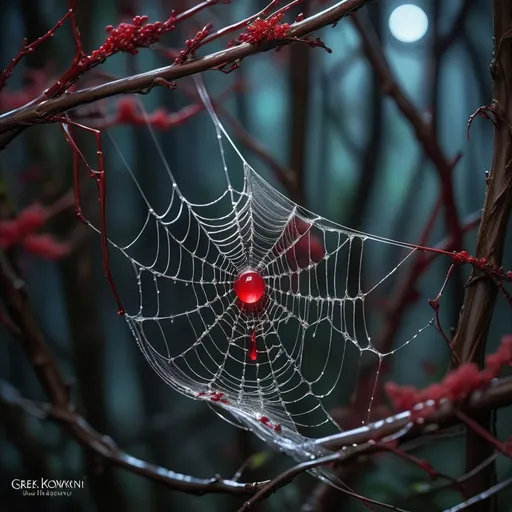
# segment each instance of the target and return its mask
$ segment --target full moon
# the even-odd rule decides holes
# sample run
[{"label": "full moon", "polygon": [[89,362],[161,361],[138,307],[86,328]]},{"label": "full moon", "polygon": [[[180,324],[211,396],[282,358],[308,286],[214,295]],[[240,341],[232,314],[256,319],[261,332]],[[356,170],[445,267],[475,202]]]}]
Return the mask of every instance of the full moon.
[{"label": "full moon", "polygon": [[428,27],[428,19],[426,14],[421,8],[416,5],[410,4],[404,4],[394,9],[389,18],[389,28],[393,36],[398,40],[405,43],[411,43],[419,40],[426,34]]}]

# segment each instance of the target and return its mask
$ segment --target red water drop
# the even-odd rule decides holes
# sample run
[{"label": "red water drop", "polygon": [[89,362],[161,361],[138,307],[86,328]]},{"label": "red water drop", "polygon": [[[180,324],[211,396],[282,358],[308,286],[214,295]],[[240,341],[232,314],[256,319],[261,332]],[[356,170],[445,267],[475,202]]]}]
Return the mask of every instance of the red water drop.
[{"label": "red water drop", "polygon": [[248,353],[248,357],[253,361],[257,361],[257,345],[256,334],[256,330],[254,329],[251,334],[250,339],[250,345]]},{"label": "red water drop", "polygon": [[246,270],[239,275],[235,280],[233,286],[235,293],[242,303],[247,304],[253,304],[259,301],[265,293],[265,283],[263,277],[258,272],[251,270]]}]

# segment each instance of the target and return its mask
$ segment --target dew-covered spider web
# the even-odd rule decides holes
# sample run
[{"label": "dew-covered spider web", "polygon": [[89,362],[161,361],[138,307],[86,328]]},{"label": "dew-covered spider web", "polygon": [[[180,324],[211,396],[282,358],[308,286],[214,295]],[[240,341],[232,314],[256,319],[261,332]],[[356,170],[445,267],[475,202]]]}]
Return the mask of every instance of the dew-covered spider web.
[{"label": "dew-covered spider web", "polygon": [[122,170],[108,170],[109,196],[131,194],[131,199],[124,202],[123,216],[130,221],[109,231],[108,238],[114,277],[125,266],[123,277],[114,281],[127,298],[125,318],[146,359],[161,378],[177,391],[213,406],[224,418],[246,428],[300,460],[327,453],[309,441],[338,432],[341,428],[331,409],[354,392],[353,385],[364,358],[374,363],[373,375],[375,383],[383,360],[410,344],[430,322],[430,312],[391,348],[380,352],[371,334],[379,327],[371,318],[385,316],[384,304],[398,270],[417,249],[411,245],[355,231],[318,216],[291,201],[269,183],[247,162],[218,118],[202,82],[196,82],[208,116],[207,130],[196,141],[198,151],[210,151],[208,169],[193,166],[173,171],[152,128],[149,152],[159,155],[160,167],[136,172],[122,148],[118,148]]}]

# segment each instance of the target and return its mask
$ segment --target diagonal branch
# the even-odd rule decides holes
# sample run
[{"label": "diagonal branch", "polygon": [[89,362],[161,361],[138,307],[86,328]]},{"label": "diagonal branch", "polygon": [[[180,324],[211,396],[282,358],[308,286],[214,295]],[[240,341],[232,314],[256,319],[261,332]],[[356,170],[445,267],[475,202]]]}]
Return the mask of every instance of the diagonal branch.
[{"label": "diagonal branch", "polygon": [[[331,464],[340,460],[343,454],[337,453],[333,453],[313,460],[300,463],[285,471],[278,475],[263,487],[251,498],[239,508],[238,512],[245,512],[250,509],[258,503],[262,501],[279,488],[287,484],[300,474],[318,467]],[[367,505],[369,504],[376,505],[380,507],[398,512],[407,512],[394,506],[365,497],[354,492],[348,488],[339,488],[340,491],[349,496],[357,499],[367,506],[369,510],[374,510]]]},{"label": "diagonal branch", "polygon": [[[120,94],[144,92],[148,91],[159,84],[158,80],[164,80],[169,82],[204,71],[221,68],[232,63],[238,63],[243,59],[249,56],[274,49],[283,44],[278,39],[255,45],[247,43],[178,65],[173,65],[113,81],[102,85],[81,90],[38,103],[25,106],[0,116],[0,134],[6,134],[5,140],[0,141],[0,147],[4,147],[10,139],[7,132],[23,126],[31,125],[42,122],[46,119],[82,105]],[[329,25],[336,24],[339,20],[375,0],[342,0],[334,5],[300,22],[293,24],[287,34],[286,43],[290,43],[290,39],[301,38],[312,32]]]},{"label": "diagonal branch", "polygon": [[186,493],[200,495],[208,493],[228,493],[234,495],[251,495],[258,491],[266,482],[244,484],[230,480],[225,480],[215,477],[208,479],[201,479],[174,472],[136,458],[121,451],[110,437],[101,434],[93,429],[85,419],[71,410],[31,401],[23,398],[16,389],[4,382],[0,382],[0,402],[7,405],[44,420],[48,419],[64,425],[69,428],[76,440],[81,444],[115,465],[126,469],[131,472],[161,483],[165,484],[170,488]]},{"label": "diagonal branch", "polygon": [[43,407],[20,397],[15,393],[9,393],[11,406],[14,400],[26,411],[39,417],[47,418],[65,425],[73,438],[83,446],[104,458],[113,464],[150,479],[164,483],[169,487],[187,493],[202,495],[208,493],[227,493],[235,495],[250,495],[255,493],[264,483],[240,483],[215,477],[210,479],[200,479],[168,470],[138,459],[120,450],[112,439],[94,430],[78,412],[69,398],[68,386],[64,382],[28,302],[21,280],[17,278],[4,255],[0,261],[0,295],[11,318],[17,327],[23,347],[42,385],[50,399],[50,404]]},{"label": "diagonal branch", "polygon": [[[492,165],[487,181],[487,188],[475,253],[476,258],[485,258],[497,268],[501,267],[512,204],[512,116],[512,41],[510,37],[510,27],[512,23],[512,0],[493,0],[494,18],[494,33],[495,49],[490,69],[493,80],[493,100],[490,108],[494,114],[494,141]],[[487,338],[499,287],[503,283],[494,281],[477,269],[473,269],[471,277],[467,284],[463,306],[456,334],[452,341],[455,352],[461,362],[471,361],[481,365],[484,354]],[[466,470],[470,470],[488,457],[493,448],[488,442],[469,429],[466,440]],[[494,484],[494,464],[477,475],[468,482],[468,488],[474,493],[481,493]],[[490,430],[492,422],[491,412],[475,418],[484,429]],[[470,509],[475,512],[492,510],[486,503],[478,502]]]},{"label": "diagonal branch", "polygon": [[476,504],[483,504],[497,494],[507,489],[512,486],[512,477],[507,479],[478,494],[474,496],[468,500],[442,512],[458,512],[466,509]]}]

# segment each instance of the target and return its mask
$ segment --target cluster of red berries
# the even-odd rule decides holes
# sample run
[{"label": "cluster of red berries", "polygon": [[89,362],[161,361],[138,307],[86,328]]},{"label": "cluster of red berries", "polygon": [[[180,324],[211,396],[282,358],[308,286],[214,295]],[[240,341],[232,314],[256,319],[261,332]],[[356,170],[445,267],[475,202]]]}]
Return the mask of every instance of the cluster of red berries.
[{"label": "cluster of red berries", "polygon": [[69,244],[58,242],[49,235],[45,234],[35,234],[34,232],[41,228],[47,220],[48,216],[47,211],[40,205],[34,204],[21,211],[18,216],[14,219],[5,220],[0,222],[0,248],[4,249],[8,249],[16,245],[20,245],[27,251],[48,259],[58,259],[63,257],[69,253],[70,249]]},{"label": "cluster of red berries", "polygon": [[[242,34],[238,37],[237,42],[244,43],[256,44],[267,41],[285,38],[287,36],[290,25],[287,23],[280,23],[286,13],[282,12],[269,17],[268,19],[264,19],[258,18],[246,28],[246,32]],[[231,41],[230,46],[236,43],[232,42]]]},{"label": "cluster of red berries", "polygon": [[198,49],[201,44],[208,35],[213,27],[212,23],[206,25],[203,29],[199,31],[193,39],[187,39],[185,43],[186,48],[180,51],[174,62],[176,64],[180,64],[184,63],[188,56]]},{"label": "cluster of red berries", "polygon": [[462,264],[469,263],[474,267],[484,271],[488,271],[494,274],[499,274],[503,278],[508,280],[512,280],[512,271],[505,272],[503,267],[497,268],[485,258],[477,258],[469,255],[467,251],[461,251],[459,252],[455,252],[452,256],[452,261],[456,264]]},{"label": "cluster of red berries", "polygon": [[91,55],[82,59],[79,64],[80,67],[85,67],[103,60],[112,55],[119,52],[126,52],[134,55],[138,52],[139,48],[148,47],[157,42],[163,34],[173,30],[176,16],[174,10],[168,20],[164,22],[157,21],[153,23],[145,23],[149,20],[147,16],[135,16],[131,23],[122,23],[115,28],[110,25],[106,27],[106,31],[109,35],[101,47],[93,51]]},{"label": "cluster of red berries", "polygon": [[[416,419],[424,418],[432,412],[443,398],[451,402],[460,402],[467,398],[471,393],[480,389],[489,384],[491,380],[497,377],[502,367],[507,365],[512,367],[512,334],[503,337],[499,348],[495,353],[487,356],[485,368],[481,371],[474,363],[465,363],[446,375],[440,383],[432,385],[422,390],[418,390],[412,386],[399,386],[392,382],[386,384],[386,392],[395,410],[399,411],[412,410]],[[414,405],[432,401],[436,404],[424,407],[418,410],[414,410]]]}]

